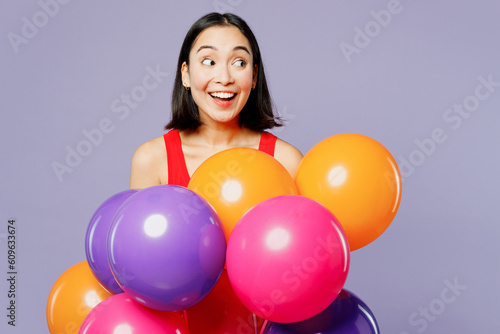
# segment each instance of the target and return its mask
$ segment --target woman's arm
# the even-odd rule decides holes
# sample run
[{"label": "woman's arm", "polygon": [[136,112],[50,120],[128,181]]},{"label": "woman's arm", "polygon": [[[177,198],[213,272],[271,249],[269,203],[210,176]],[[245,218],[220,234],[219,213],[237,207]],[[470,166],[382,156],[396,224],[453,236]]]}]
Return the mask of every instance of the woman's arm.
[{"label": "woman's arm", "polygon": [[132,158],[130,182],[130,189],[140,189],[152,186],[166,183],[167,177],[167,173],[166,152],[163,141],[163,137],[159,137],[143,144],[136,150]]},{"label": "woman's arm", "polygon": [[290,144],[280,139],[278,139],[276,143],[275,149],[275,153],[274,157],[284,166],[293,178],[300,162],[303,156],[301,152],[296,148]]}]

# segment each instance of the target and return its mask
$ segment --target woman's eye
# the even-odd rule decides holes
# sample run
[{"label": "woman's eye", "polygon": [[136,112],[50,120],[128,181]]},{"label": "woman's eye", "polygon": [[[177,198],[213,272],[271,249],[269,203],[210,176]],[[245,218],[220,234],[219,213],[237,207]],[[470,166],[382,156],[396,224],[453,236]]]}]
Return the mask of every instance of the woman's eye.
[{"label": "woman's eye", "polygon": [[202,62],[202,64],[206,65],[211,66],[215,64],[213,60],[209,59],[204,59]]},{"label": "woman's eye", "polygon": [[238,60],[234,62],[235,65],[241,67],[245,66],[246,62],[243,60]]}]

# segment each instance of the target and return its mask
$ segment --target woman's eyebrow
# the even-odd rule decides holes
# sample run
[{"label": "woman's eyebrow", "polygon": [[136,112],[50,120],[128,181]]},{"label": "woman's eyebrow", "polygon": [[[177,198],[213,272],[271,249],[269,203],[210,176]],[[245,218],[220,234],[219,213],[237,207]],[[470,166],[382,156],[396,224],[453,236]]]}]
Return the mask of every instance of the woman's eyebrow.
[{"label": "woman's eyebrow", "polygon": [[247,47],[243,46],[235,46],[237,47],[233,48],[233,51],[240,50],[246,51],[250,56],[250,52]]},{"label": "woman's eyebrow", "polygon": [[211,49],[217,51],[217,48],[213,46],[207,45],[202,45],[197,51],[198,54],[201,50],[206,49]]},{"label": "woman's eyebrow", "polygon": [[[197,53],[204,49],[211,49],[215,51],[219,51],[218,50],[216,47],[209,45],[201,45],[197,51]],[[250,55],[250,53],[247,47],[243,46],[237,46],[233,48],[233,51],[240,50],[242,50],[246,52]]]}]

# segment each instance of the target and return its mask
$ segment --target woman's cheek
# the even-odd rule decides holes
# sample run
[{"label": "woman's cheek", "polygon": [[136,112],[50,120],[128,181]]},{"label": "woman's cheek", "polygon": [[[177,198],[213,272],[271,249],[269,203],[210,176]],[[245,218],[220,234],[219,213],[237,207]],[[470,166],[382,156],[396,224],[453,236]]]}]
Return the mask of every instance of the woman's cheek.
[{"label": "woman's cheek", "polygon": [[192,86],[199,90],[204,90],[207,85],[209,81],[209,76],[206,74],[197,72],[198,74],[192,76]]},{"label": "woman's cheek", "polygon": [[250,90],[252,85],[252,75],[247,73],[244,73],[246,74],[240,76],[240,81],[239,79],[240,85],[240,89],[243,90]]}]

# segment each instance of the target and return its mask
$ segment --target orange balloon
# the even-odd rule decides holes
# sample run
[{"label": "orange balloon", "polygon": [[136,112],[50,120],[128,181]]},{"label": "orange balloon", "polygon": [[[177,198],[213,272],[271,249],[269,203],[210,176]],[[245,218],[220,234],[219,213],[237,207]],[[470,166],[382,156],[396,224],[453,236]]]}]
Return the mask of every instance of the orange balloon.
[{"label": "orange balloon", "polygon": [[88,314],[95,306],[105,299],[113,295],[102,287],[93,274],[86,260],[69,267],[55,282],[49,294],[47,302],[46,314],[48,327],[51,334],[68,333],[72,333],[77,334],[81,325]]},{"label": "orange balloon", "polygon": [[360,134],[347,133],[332,136],[316,144],[304,157],[300,164],[294,177],[299,194],[316,200],[326,206],[338,218],[344,229],[349,242],[351,251],[365,246],[377,238],[385,231],[392,221],[398,209],[400,203],[402,188],[401,176],[396,162],[388,150],[376,140]]},{"label": "orange balloon", "polygon": [[224,270],[213,290],[201,302],[186,310],[190,334],[210,334],[233,333],[255,333],[258,328],[264,323],[264,319],[256,316],[243,305],[234,292],[229,281],[228,275],[226,270]]},{"label": "orange balloon", "polygon": [[244,213],[255,205],[266,199],[277,196],[298,193],[293,180],[288,172],[278,161],[268,154],[258,150],[247,148],[233,148],[218,153],[209,158],[197,168],[187,187],[203,197],[214,207],[220,218],[227,242],[233,228]]}]

